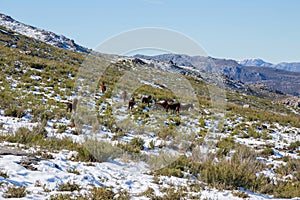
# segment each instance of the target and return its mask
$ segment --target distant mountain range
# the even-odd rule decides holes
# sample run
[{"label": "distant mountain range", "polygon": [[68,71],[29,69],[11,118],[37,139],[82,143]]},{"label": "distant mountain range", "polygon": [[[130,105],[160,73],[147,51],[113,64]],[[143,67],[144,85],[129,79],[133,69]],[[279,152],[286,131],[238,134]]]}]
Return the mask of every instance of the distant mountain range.
[{"label": "distant mountain range", "polygon": [[39,40],[56,47],[63,48],[69,50],[73,50],[73,51],[86,53],[90,52],[90,50],[77,44],[72,40],[62,35],[58,35],[52,32],[43,30],[29,25],[27,25],[15,20],[9,16],[0,13],[0,25],[3,26],[8,29],[16,32],[23,35]]},{"label": "distant mountain range", "polygon": [[[218,59],[210,57],[198,56],[192,56],[177,54],[162,54],[164,55],[151,56],[139,55],[135,55],[134,57],[143,59],[152,60],[171,63],[178,66],[191,66],[196,69],[204,71],[204,72],[227,76],[235,80],[241,81],[247,84],[264,84],[275,90],[285,93],[295,95],[300,95],[300,72],[296,72],[279,69],[274,68],[270,66],[244,66],[238,63],[237,61],[229,59]],[[254,62],[251,65],[255,63],[258,65],[264,65],[260,62]],[[245,64],[250,63],[248,62],[244,62]]]},{"label": "distant mountain range", "polygon": [[290,63],[286,62],[282,62],[277,64],[268,63],[261,59],[246,59],[244,60],[238,61],[239,64],[243,66],[253,66],[266,67],[270,67],[278,69],[287,70],[289,71],[300,72],[300,62],[294,62]]}]

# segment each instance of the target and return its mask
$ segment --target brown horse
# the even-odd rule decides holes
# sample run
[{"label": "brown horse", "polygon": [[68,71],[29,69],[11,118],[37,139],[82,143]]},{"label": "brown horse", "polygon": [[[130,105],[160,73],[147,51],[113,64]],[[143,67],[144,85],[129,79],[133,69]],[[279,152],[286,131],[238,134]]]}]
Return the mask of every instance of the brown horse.
[{"label": "brown horse", "polygon": [[77,107],[78,99],[76,98],[75,97],[72,101],[72,107],[74,111],[75,113],[77,109]]},{"label": "brown horse", "polygon": [[144,103],[148,104],[148,108],[149,107],[149,103],[150,103],[152,97],[151,96],[150,94],[148,97],[142,97],[142,103]]},{"label": "brown horse", "polygon": [[168,101],[167,102],[166,111],[167,113],[169,109],[175,113],[175,112],[179,113],[180,109],[180,103],[175,103]]},{"label": "brown horse", "polygon": [[129,109],[132,110],[135,104],[135,100],[133,96],[129,101],[128,104],[128,111]]},{"label": "brown horse", "polygon": [[100,85],[100,89],[103,95],[105,93],[106,89],[105,82],[102,82]]},{"label": "brown horse", "polygon": [[127,96],[127,95],[126,91],[123,91],[121,94],[121,100],[122,98],[125,103]]},{"label": "brown horse", "polygon": [[162,110],[166,109],[167,103],[167,101],[166,100],[163,100],[159,101],[155,101],[155,103],[153,107],[154,110],[158,110],[158,109]]}]

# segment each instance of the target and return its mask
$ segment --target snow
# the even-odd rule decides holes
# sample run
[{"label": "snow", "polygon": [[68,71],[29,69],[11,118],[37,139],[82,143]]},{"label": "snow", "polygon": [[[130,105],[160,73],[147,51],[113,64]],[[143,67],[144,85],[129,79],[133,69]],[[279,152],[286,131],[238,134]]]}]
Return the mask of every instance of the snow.
[{"label": "snow", "polygon": [[[78,162],[72,161],[72,156],[76,155],[76,152],[72,152],[65,150],[56,153],[50,152],[54,159],[43,159],[34,166],[37,170],[33,171],[21,166],[20,162],[23,157],[15,155],[4,155],[0,156],[0,169],[8,174],[9,178],[5,179],[0,176],[0,182],[5,185],[10,185],[25,186],[30,193],[21,199],[40,199],[49,198],[51,194],[56,194],[60,184],[69,182],[78,184],[84,190],[80,191],[83,192],[94,186],[112,188],[116,192],[119,190],[127,190],[131,195],[136,196],[132,199],[148,199],[144,197],[136,197],[141,193],[145,191],[150,187],[154,189],[156,195],[163,195],[160,190],[160,187],[171,187],[188,186],[188,177],[181,178],[160,176],[159,180],[163,184],[153,183],[154,176],[149,174],[150,170],[148,166],[142,162],[132,162],[134,161],[125,162],[121,159],[111,160],[107,162],[89,164],[84,162]],[[1,110],[0,123],[3,123],[2,134],[12,134],[20,127],[27,127],[31,129],[38,123],[31,123],[29,115],[20,119],[16,118],[3,116],[3,110]],[[221,191],[209,188],[205,188],[198,193],[191,193],[200,199],[208,198],[225,200],[230,199],[241,199],[233,195],[232,191]],[[69,119],[63,118],[58,121],[48,121],[47,129],[50,137],[58,137],[56,138],[70,137],[75,141],[80,143],[84,141],[86,136],[80,135],[72,135],[69,129],[60,134],[56,134],[56,130],[52,128],[53,123],[66,124],[70,123]],[[275,124],[278,130],[274,131],[273,143],[279,142],[276,135],[280,135],[281,139],[289,142],[293,141],[299,135],[284,133],[292,129]],[[265,142],[251,139],[252,138],[236,138],[236,142],[243,143],[247,145],[258,146],[265,145]],[[164,142],[159,140],[151,132],[138,136],[145,140],[145,147],[149,146],[149,142],[153,140],[156,145],[160,142]],[[286,154],[276,149],[274,157],[264,161],[277,167],[283,161],[276,161],[276,157],[281,157]],[[270,197],[257,194],[246,191],[252,200],[270,199]],[[103,140],[104,134],[113,134],[104,130],[100,130],[93,136]],[[132,134],[128,134],[120,140],[123,141],[129,141],[136,136]],[[270,177],[274,177],[274,170],[266,170],[261,172]],[[21,147],[23,145],[6,143],[2,143],[1,146],[17,146]],[[189,121],[188,125],[199,131],[199,128],[193,127],[197,121]],[[208,129],[215,124],[206,119],[206,125]],[[39,150],[35,148],[31,148],[23,151],[33,153]],[[228,123],[233,126],[234,123],[244,121],[238,117],[235,122]],[[69,173],[71,169],[76,169],[80,174]],[[4,194],[5,187],[0,190],[0,196]],[[157,151],[150,151],[146,149],[145,153],[153,153]],[[50,192],[44,192],[45,188],[50,190]],[[125,105],[120,108],[124,111]],[[125,116],[120,115],[120,120]],[[116,102],[116,99],[110,102],[111,103]],[[43,186],[37,186],[40,182]]]},{"label": "snow", "polygon": [[[87,52],[87,50],[74,43],[74,41],[69,39],[62,35],[56,35],[55,33],[48,31],[43,30],[35,27],[24,24],[15,20],[10,17],[3,14],[0,14],[0,25],[5,27],[10,30],[14,31],[22,35],[23,35],[42,41],[51,45],[55,46],[69,50]],[[1,29],[1,32],[7,33],[7,32]]]}]

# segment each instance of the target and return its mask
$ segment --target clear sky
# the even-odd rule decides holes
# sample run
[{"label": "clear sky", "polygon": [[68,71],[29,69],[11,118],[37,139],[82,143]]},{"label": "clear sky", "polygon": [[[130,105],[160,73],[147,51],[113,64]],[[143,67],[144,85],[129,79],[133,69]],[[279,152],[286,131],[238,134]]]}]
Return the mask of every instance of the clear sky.
[{"label": "clear sky", "polygon": [[178,31],[196,40],[212,57],[240,59],[247,58],[261,58],[267,61],[275,63],[283,61],[300,61],[300,0],[194,0],[190,1],[176,0],[56,0],[47,1],[43,0],[0,0],[0,12],[11,16],[24,23],[65,35],[83,46],[94,48],[100,43],[118,33],[137,28],[148,27],[157,27],[166,28]]}]

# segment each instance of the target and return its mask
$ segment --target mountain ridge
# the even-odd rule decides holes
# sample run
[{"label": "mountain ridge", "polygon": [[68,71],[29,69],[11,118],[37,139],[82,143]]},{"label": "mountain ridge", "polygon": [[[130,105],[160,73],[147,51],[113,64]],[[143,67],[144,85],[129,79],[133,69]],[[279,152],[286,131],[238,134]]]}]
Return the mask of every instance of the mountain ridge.
[{"label": "mountain ridge", "polygon": [[300,94],[300,73],[298,72],[288,71],[280,69],[270,67],[262,66],[244,66],[240,65],[237,61],[230,59],[219,59],[210,57],[198,56],[192,56],[177,54],[165,54],[154,56],[146,56],[137,54],[133,57],[145,59],[150,59],[158,61],[167,62],[171,62],[176,65],[183,66],[191,66],[199,70],[203,70],[206,72],[219,75],[224,75],[229,77],[235,80],[241,81],[247,84],[253,84],[262,83],[274,89],[287,94],[291,94],[296,96]]},{"label": "mountain ridge", "polygon": [[251,59],[246,59],[238,61],[239,64],[243,66],[255,66],[259,67],[261,66],[274,68],[279,69],[296,72],[300,72],[300,62],[281,62],[277,64],[270,63],[258,58],[253,58]]},{"label": "mountain ridge", "polygon": [[22,23],[18,21],[7,15],[0,13],[0,25],[3,26],[9,30],[11,30],[20,34],[23,35],[39,40],[56,47],[83,53],[88,53],[91,51],[90,50],[84,47],[79,45],[73,40],[66,37],[62,35],[59,35],[53,32],[44,30],[33,26]]}]

